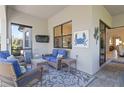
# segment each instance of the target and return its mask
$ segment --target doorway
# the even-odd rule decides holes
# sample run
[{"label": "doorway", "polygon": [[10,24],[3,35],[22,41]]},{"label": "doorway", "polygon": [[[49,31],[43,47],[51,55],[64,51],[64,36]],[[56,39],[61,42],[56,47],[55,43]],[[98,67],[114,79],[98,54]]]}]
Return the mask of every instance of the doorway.
[{"label": "doorway", "polygon": [[107,42],[106,47],[106,56],[109,61],[109,59],[118,60],[120,63],[122,61],[123,63],[124,59],[124,27],[117,27],[109,29],[107,31],[107,39],[106,37],[107,41],[106,44]]},{"label": "doorway", "polygon": [[111,28],[105,23],[101,20],[99,21],[100,35],[100,59],[99,63],[100,61],[100,66],[102,66],[106,61],[106,30]]},{"label": "doorway", "polygon": [[32,27],[30,26],[28,26],[20,24],[13,23],[11,24],[12,32],[12,36],[11,49],[11,53],[15,56],[20,56],[24,54],[24,52],[28,51],[29,52],[32,54],[32,41],[31,43],[32,39]]}]

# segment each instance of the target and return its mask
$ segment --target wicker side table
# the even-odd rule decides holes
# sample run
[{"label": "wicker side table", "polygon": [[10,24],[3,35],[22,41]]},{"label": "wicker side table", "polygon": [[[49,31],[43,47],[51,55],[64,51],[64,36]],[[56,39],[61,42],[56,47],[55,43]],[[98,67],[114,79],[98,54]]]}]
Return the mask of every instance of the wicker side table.
[{"label": "wicker side table", "polygon": [[62,59],[61,62],[61,67],[62,69],[62,65],[65,64],[68,66],[68,72],[72,71],[71,70],[72,65],[76,66],[74,67],[76,71],[77,68],[76,59],[68,58],[65,59]]},{"label": "wicker side table", "polygon": [[45,63],[39,63],[38,62],[37,67],[43,67],[43,72],[49,72],[49,67],[47,62],[43,62]]},{"label": "wicker side table", "polygon": [[48,66],[47,61],[41,58],[36,58],[38,59],[33,59],[31,60],[32,66],[33,68],[42,67],[43,67],[43,72],[49,71],[48,70]]}]

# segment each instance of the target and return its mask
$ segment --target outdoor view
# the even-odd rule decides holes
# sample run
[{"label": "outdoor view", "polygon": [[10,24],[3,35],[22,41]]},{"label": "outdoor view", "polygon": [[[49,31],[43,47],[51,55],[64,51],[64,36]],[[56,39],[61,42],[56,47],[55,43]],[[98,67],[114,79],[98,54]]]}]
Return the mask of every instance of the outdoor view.
[{"label": "outdoor view", "polygon": [[12,54],[16,56],[19,56],[23,54],[24,50],[28,50],[27,49],[29,50],[29,47],[31,50],[31,36],[30,38],[31,34],[30,36],[31,32],[31,28],[25,27],[18,25],[12,24]]},{"label": "outdoor view", "polygon": [[12,25],[12,54],[15,55],[20,55],[21,51],[23,48],[23,32],[19,31],[19,25]]}]

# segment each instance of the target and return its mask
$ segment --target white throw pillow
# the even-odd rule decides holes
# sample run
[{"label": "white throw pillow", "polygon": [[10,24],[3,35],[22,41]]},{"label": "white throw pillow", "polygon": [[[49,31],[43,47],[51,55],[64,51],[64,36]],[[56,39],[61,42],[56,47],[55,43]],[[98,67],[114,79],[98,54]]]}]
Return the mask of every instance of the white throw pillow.
[{"label": "white throw pillow", "polygon": [[10,55],[11,56],[7,57],[7,60],[16,60],[14,59],[18,60],[14,57],[16,56]]},{"label": "white throw pillow", "polygon": [[24,66],[20,66],[21,70],[21,72],[22,74],[26,72],[26,68]]},{"label": "white throw pillow", "polygon": [[59,55],[58,53],[57,58],[62,58],[64,56],[60,54]]}]

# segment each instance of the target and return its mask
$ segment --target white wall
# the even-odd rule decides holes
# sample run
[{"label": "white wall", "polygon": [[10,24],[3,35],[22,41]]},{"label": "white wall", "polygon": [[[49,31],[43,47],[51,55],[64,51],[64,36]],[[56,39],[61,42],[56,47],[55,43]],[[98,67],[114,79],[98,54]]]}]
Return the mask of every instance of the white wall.
[{"label": "white wall", "polygon": [[[78,55],[77,68],[82,71],[86,72],[90,74],[94,74],[95,72],[99,70],[99,45],[100,44],[96,45],[96,41],[94,39],[93,34],[95,26],[99,26],[98,23],[99,23],[99,19],[101,19],[109,25],[111,26],[111,17],[108,12],[107,12],[103,6],[87,6],[83,5],[81,6],[69,6],[64,9],[58,13],[54,16],[50,18],[49,17],[48,24],[49,32],[51,40],[50,38],[49,52],[50,51],[51,51],[53,47],[53,27],[57,25],[61,24],[70,20],[72,20],[72,35],[74,35],[74,32],[78,31],[89,30],[90,39],[89,44],[90,42],[89,48],[75,48],[73,44],[72,47],[72,49],[70,51],[70,56],[73,58],[75,58],[76,55]],[[72,42],[74,38],[72,36]]]},{"label": "white wall", "polygon": [[35,40],[35,35],[48,35],[48,24],[47,20],[40,19],[29,15],[28,14],[24,14],[24,13],[13,10],[9,8],[7,12],[8,16],[9,33],[10,36],[9,36],[11,39],[11,23],[15,23],[22,24],[34,27],[32,29],[32,44],[33,44],[32,46],[33,50],[33,54],[37,54],[48,53],[48,43],[37,43]]},{"label": "white wall", "polygon": [[98,6],[94,5],[93,7],[92,5],[92,31],[91,35],[92,33],[91,38],[92,38],[91,41],[92,45],[91,43],[92,47],[91,46],[92,50],[91,48],[92,52],[92,62],[93,60],[92,65],[93,68],[92,69],[93,73],[97,72],[100,68],[99,63],[99,49],[100,45],[99,47],[99,40],[97,45],[96,42],[96,41],[93,36],[95,27],[99,27],[99,20],[101,20],[109,26],[111,27],[112,23],[112,18],[108,11],[102,6],[100,5],[96,5]]},{"label": "white wall", "polygon": [[1,50],[7,50],[7,46],[6,39],[7,35],[6,34],[6,6],[1,5],[0,8],[0,25],[1,39]]},{"label": "white wall", "polygon": [[112,27],[115,27],[124,26],[124,14],[119,14],[121,15],[112,16],[113,21],[112,22]]}]

